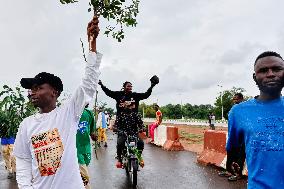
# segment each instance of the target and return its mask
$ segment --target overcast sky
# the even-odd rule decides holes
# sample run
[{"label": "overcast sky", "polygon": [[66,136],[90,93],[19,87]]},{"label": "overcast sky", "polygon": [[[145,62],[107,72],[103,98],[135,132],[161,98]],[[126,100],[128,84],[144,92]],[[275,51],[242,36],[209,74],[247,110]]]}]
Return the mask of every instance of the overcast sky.
[{"label": "overcast sky", "polygon": [[[149,79],[155,74],[160,77],[160,84],[154,88],[152,95],[144,102],[149,103],[158,102],[161,106],[170,103],[213,104],[221,88],[216,85],[222,85],[224,90],[234,87],[243,87],[248,95],[253,96],[259,93],[252,79],[254,61],[258,54],[267,50],[277,51],[284,56],[284,24],[283,13],[284,1],[280,0],[210,0],[141,0],[137,27],[126,29],[126,39],[121,43],[100,34],[98,41],[98,50],[104,54],[101,67],[101,79],[106,86],[113,90],[120,90],[123,82],[127,80],[133,82],[133,90],[139,92],[145,92],[150,85]],[[84,41],[87,49],[86,30],[86,25],[93,15],[87,12],[88,6],[87,1],[82,0],[75,4],[63,5],[57,0],[51,0],[5,1],[1,0],[0,13],[0,48],[1,54],[0,85],[17,86],[22,77],[33,77],[38,73],[44,71],[56,74],[63,80],[65,92],[72,93],[80,83],[84,68],[80,38]],[[99,90],[99,101],[104,101],[113,106],[114,102]],[[101,19],[101,30],[103,31],[107,20]]]}]

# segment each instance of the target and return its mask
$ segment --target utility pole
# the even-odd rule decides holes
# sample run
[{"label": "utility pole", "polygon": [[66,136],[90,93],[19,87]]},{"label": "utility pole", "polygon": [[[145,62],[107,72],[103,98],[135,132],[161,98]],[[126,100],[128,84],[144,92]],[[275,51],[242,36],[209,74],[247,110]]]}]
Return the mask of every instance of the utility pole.
[{"label": "utility pole", "polygon": [[224,119],[224,115],[223,102],[223,86],[218,84],[217,87],[218,85],[221,89],[221,94],[220,92],[221,98],[221,104],[222,118],[222,122]]}]

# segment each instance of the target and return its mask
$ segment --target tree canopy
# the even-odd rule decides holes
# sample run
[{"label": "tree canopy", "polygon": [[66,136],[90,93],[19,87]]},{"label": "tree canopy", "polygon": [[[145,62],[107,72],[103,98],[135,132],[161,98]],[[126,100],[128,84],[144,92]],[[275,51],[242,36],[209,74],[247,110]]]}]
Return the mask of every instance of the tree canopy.
[{"label": "tree canopy", "polygon": [[[244,88],[240,88],[234,87],[228,90],[222,91],[216,98],[216,100],[214,104],[215,105],[214,112],[216,116],[216,117],[221,118],[222,116],[222,105],[223,105],[224,114],[224,118],[227,119],[228,119],[228,114],[233,105],[233,101],[232,100],[233,96],[237,93],[245,93],[246,92]],[[244,96],[244,100],[251,98],[250,96],[246,96],[243,94]],[[221,102],[221,94],[222,96],[222,104]]]},{"label": "tree canopy", "polygon": [[[179,119],[184,118],[188,119],[189,118],[202,119],[206,119],[206,118],[208,114],[213,108],[213,106],[209,104],[205,105],[192,105],[188,103],[186,104],[181,106],[180,104],[168,104],[164,106],[161,106],[160,108],[163,114],[163,118],[170,119]],[[154,118],[155,116],[154,104],[148,105],[144,104],[146,103],[141,103],[139,107],[139,111],[142,115],[144,111],[144,117]]]},{"label": "tree canopy", "polygon": [[[209,104],[193,105],[189,103],[183,104],[185,105],[177,104],[169,104],[160,107],[161,110],[164,118],[173,119],[179,119],[183,118],[188,119],[192,118],[195,119],[207,119],[208,113],[212,112],[215,114],[217,119],[221,119],[222,117],[222,106],[223,104],[224,114],[224,118],[228,120],[228,114],[230,110],[233,105],[232,99],[235,94],[238,93],[245,93],[245,89],[241,88],[234,87],[230,89],[222,91],[222,104],[221,101],[221,93],[217,95],[216,100],[213,107],[211,104]],[[139,111],[142,115],[144,111],[144,117],[154,118],[155,116],[154,104],[146,105],[148,104],[142,103],[141,103],[139,107]],[[244,101],[252,97],[249,96],[245,96],[244,94]]]},{"label": "tree canopy", "polygon": [[6,85],[5,86],[4,84],[3,89],[0,93],[0,137],[15,137],[17,133],[18,129],[19,126],[23,119],[35,113],[37,111],[25,96],[19,87],[17,87],[13,89]]}]

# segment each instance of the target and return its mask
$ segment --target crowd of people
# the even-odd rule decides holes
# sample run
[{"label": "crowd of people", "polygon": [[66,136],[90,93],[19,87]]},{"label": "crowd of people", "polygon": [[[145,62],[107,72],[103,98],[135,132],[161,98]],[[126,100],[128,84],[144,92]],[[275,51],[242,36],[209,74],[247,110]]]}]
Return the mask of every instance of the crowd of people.
[{"label": "crowd of people", "polygon": [[[102,55],[97,50],[96,39],[99,33],[98,20],[95,16],[87,27],[87,32],[89,44],[89,52],[85,69],[85,74],[81,84],[68,102],[58,107],[56,105],[57,100],[63,90],[63,84],[60,78],[50,73],[42,72],[31,78],[22,78],[20,83],[23,88],[30,90],[30,100],[39,111],[34,115],[24,119],[21,123],[16,137],[1,138],[2,153],[9,179],[16,178],[20,189],[54,189],[61,188],[76,189],[91,188],[88,167],[91,161],[91,139],[98,142],[106,147],[108,147],[106,131],[108,127],[107,114],[100,108],[97,117],[87,107],[90,99],[92,99],[99,85],[105,94],[116,101],[116,110],[115,129],[117,133],[117,159],[116,166],[122,169],[122,153],[126,138],[121,132],[125,132],[138,137],[137,148],[141,155],[144,148],[144,142],[139,136],[139,132],[144,132],[144,126],[141,116],[138,112],[139,101],[146,99],[151,95],[153,89],[159,82],[158,76],[153,76],[150,80],[151,84],[147,91],[143,93],[132,92],[132,83],[128,81],[124,82],[120,91],[113,91],[107,88],[99,79],[100,71],[99,71]],[[228,177],[228,181],[235,181],[243,178],[243,168],[245,160],[248,168],[248,188],[284,188],[284,176],[281,172],[284,168],[284,164],[282,160],[284,153],[284,99],[281,94],[284,84],[284,61],[279,53],[268,51],[259,55],[255,61],[253,78],[260,91],[259,95],[246,101],[241,93],[235,94],[233,98],[234,105],[231,109],[228,116],[228,137],[226,146],[227,154],[226,170],[220,172],[219,176]],[[158,105],[154,105],[157,120],[149,126],[151,141],[154,141],[154,130],[162,123],[162,113]],[[211,129],[215,130],[215,114],[211,111],[207,118]],[[144,167],[145,163],[141,158],[140,167]]]}]

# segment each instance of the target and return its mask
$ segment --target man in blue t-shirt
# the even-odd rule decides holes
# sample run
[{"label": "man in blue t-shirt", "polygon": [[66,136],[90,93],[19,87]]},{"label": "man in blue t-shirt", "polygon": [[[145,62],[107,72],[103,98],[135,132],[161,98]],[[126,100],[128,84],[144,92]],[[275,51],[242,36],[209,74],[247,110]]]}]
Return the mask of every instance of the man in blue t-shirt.
[{"label": "man in blue t-shirt", "polygon": [[234,106],[229,113],[228,130],[228,139],[226,147],[227,151],[233,151],[240,148],[242,144],[245,144],[246,158],[248,170],[248,189],[284,189],[284,174],[282,173],[284,169],[284,163],[283,159],[284,155],[284,99],[281,95],[281,91],[284,85],[283,79],[284,77],[284,62],[281,56],[277,53],[268,51],[261,54],[257,57],[254,66],[254,72],[253,77],[260,91],[259,95],[253,99],[247,101]]}]

